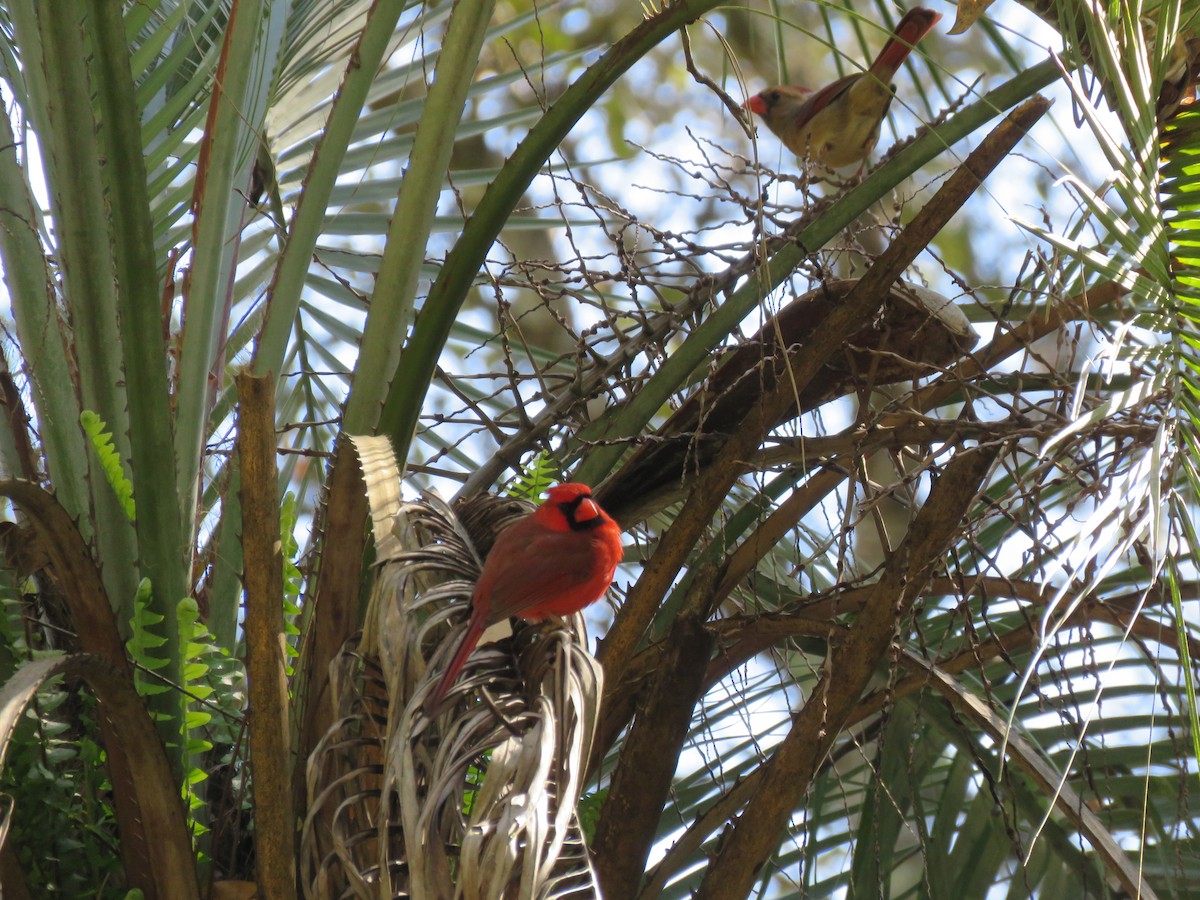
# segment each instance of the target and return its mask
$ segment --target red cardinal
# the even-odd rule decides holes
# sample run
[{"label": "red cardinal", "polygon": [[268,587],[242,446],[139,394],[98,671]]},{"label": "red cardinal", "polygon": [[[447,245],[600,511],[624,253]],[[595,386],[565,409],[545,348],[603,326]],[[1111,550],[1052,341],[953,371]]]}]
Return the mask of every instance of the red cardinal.
[{"label": "red cardinal", "polygon": [[549,498],[531,514],[518,520],[499,535],[486,560],[472,596],[470,620],[459,647],[424,708],[435,713],[487,627],[514,616],[533,622],[551,617],[572,614],[601,598],[609,587],[623,552],[619,527],[596,503],[588,486],[577,483],[564,483],[548,489]]},{"label": "red cardinal", "polygon": [[904,14],[894,32],[867,71],[844,77],[815,92],[792,86],[771,87],[750,98],[743,106],[763,118],[766,125],[793,153],[830,168],[838,168],[863,162],[878,140],[881,126],[894,94],[891,79],[913,48],[941,18],[941,13],[916,6]]}]

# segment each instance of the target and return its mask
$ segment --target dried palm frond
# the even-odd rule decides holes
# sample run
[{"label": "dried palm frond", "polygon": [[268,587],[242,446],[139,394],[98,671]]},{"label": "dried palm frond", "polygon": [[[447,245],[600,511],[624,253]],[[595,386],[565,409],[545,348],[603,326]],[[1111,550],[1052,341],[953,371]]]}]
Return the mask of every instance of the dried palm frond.
[{"label": "dried palm frond", "polygon": [[422,705],[462,636],[475,580],[496,533],[531,506],[508,498],[477,497],[452,509],[433,493],[411,503],[401,502],[399,474],[386,439],[355,439],[367,483],[377,550],[376,579],[360,639],[345,648],[331,671],[331,694],[336,705],[335,724],[308,761],[309,812],[301,843],[307,897],[522,898],[599,896],[575,810],[596,724],[601,686],[600,669],[586,651],[583,619],[523,626],[497,643],[482,644],[469,660],[437,716],[428,716]]}]

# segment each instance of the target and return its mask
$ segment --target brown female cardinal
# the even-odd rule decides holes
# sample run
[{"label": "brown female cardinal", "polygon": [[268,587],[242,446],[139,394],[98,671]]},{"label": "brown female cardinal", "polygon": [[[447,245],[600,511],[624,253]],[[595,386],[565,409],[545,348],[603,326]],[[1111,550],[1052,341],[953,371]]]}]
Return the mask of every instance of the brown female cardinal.
[{"label": "brown female cardinal", "polygon": [[569,616],[601,598],[607,591],[623,553],[619,527],[596,503],[587,485],[566,482],[548,489],[549,498],[529,515],[502,531],[487,557],[472,596],[469,624],[449,665],[424,707],[431,715],[437,711],[484,631],[490,626],[513,616],[534,622],[553,616]]},{"label": "brown female cardinal", "polygon": [[882,121],[895,94],[891,79],[913,48],[941,18],[941,13],[916,6],[904,14],[886,44],[867,71],[846,76],[816,91],[786,85],[767,88],[745,102],[745,108],[762,117],[766,125],[793,153],[829,168],[839,168],[863,162],[878,140]]}]

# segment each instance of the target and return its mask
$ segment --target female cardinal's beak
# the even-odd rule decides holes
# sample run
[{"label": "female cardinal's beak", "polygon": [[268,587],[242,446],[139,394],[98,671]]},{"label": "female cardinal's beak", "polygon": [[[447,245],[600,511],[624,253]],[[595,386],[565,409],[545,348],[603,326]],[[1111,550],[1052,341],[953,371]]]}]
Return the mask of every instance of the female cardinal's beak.
[{"label": "female cardinal's beak", "polygon": [[767,105],[761,94],[756,94],[748,99],[742,104],[742,108],[759,115],[764,115],[767,110]]}]

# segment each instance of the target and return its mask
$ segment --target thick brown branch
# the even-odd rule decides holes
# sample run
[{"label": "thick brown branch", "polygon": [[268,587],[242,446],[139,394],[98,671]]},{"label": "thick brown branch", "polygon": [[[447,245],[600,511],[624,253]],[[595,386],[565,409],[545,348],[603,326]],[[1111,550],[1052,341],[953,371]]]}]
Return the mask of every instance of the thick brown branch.
[{"label": "thick brown branch", "polygon": [[705,677],[715,640],[705,626],[705,617],[717,576],[716,568],[710,565],[699,570],[665,644],[669,647],[644,707],[638,715],[622,747],[612,786],[603,808],[592,847],[604,897],[634,897],[644,876],[647,861],[669,793],[679,754],[688,735],[695,705],[704,693]]},{"label": "thick brown branch", "polygon": [[697,480],[679,516],[661,538],[657,550],[634,585],[597,655],[609,675],[607,695],[619,688],[620,680],[613,674],[624,672],[663,598],[739,474],[744,460],[754,453],[780,414],[786,411],[848,337],[874,309],[895,280],[936,235],[1000,161],[1051,105],[1042,97],[1034,97],[1009,115],[962,164],[843,300],[790,358],[790,378],[781,378],[750,412],[743,424]]},{"label": "thick brown branch", "polygon": [[[661,507],[664,495],[684,486],[690,472],[704,469],[742,424],[748,412],[788,376],[788,354],[802,346],[810,353],[816,330],[855,289],[857,280],[828,280],[789,302],[752,336],[723,351],[704,388],[692,393],[649,440],[645,441],[599,491],[600,500],[617,520],[628,524]],[[881,292],[875,305],[805,387],[789,391],[790,403],[779,411],[771,425],[778,426],[831,400],[870,385],[876,388],[933,374],[956,361],[974,346],[977,336],[960,309],[944,297],[900,280]]]},{"label": "thick brown branch", "polygon": [[[304,761],[333,722],[329,695],[328,665],[358,626],[363,554],[366,546],[367,500],[357,455],[349,440],[339,441],[329,476],[327,499],[323,509],[323,548],[313,596],[308,600],[310,612],[296,678],[295,696],[300,705],[297,758]],[[304,765],[297,765],[293,773],[293,793],[298,814],[305,809]]]},{"label": "thick brown branch", "polygon": [[845,726],[880,659],[885,655],[900,621],[909,613],[978,493],[998,453],[998,448],[978,448],[957,453],[936,481],[924,506],[916,515],[905,538],[894,553],[843,644],[830,654],[829,663],[815,693],[794,717],[792,728],[766,764],[761,784],[724,841],[702,881],[699,898],[730,898],[747,896],[762,865],[775,850],[788,819],[800,803],[826,754]]},{"label": "thick brown branch", "polygon": [[[133,688],[133,674],[113,613],[113,607],[106,592],[101,574],[88,545],[67,512],[53,495],[35,483],[18,480],[0,481],[0,495],[8,498],[18,506],[31,526],[35,540],[29,542],[24,552],[35,557],[45,556],[58,583],[80,646],[85,651],[104,659]],[[138,887],[153,887],[157,835],[146,831],[147,814],[139,807],[138,788],[144,775],[130,768],[128,756],[119,750],[118,723],[113,721],[110,711],[101,707],[98,721],[104,743],[121,841],[121,854],[130,882]],[[156,752],[163,752],[162,743],[155,738]],[[11,544],[4,552],[11,553],[16,548]],[[161,765],[167,766],[165,754]],[[143,707],[140,715],[148,716]]]},{"label": "thick brown branch", "polygon": [[283,578],[274,427],[274,375],[256,376],[243,372],[236,377],[239,402],[238,451],[240,463],[245,604],[246,663],[250,706],[249,741],[253,779],[258,887],[263,899],[296,897],[295,816],[289,778],[291,756],[283,610]]},{"label": "thick brown branch", "polygon": [[[784,614],[728,617],[708,626],[720,643],[733,643],[728,653],[743,664],[747,658],[786,638],[804,635],[826,638],[846,630],[826,620]],[[650,874],[651,879],[640,896],[646,900],[658,896],[668,880],[694,852],[747,802],[757,789],[766,769],[760,767],[749,774],[706,809],[689,827]],[[1030,649],[1037,637],[1037,625],[1029,623],[1000,637],[985,640],[933,663],[939,671],[954,676],[1002,657],[1011,657]],[[858,703],[845,724],[847,729],[857,726],[898,701],[930,687],[929,664],[904,653],[899,661],[913,673],[901,678],[887,690],[870,693]],[[1142,603],[1143,592],[1110,599],[1103,603],[1090,602],[1081,605],[1069,621],[1070,625],[1103,619],[1123,628]],[[984,577],[971,582],[971,590],[987,590],[993,597],[1005,596],[1044,605],[1053,596],[1036,583]],[[1134,632],[1178,650],[1176,630],[1140,618],[1131,626]],[[737,667],[721,653],[712,663],[706,683],[711,685]],[[954,593],[958,586],[950,578],[932,578],[925,596]],[[868,589],[856,589],[843,595],[859,609]],[[1200,642],[1188,637],[1192,659],[1200,658]],[[654,648],[637,657],[634,666],[642,666],[641,657],[650,654]],[[832,755],[821,764],[818,774],[829,766]],[[1160,595],[1154,601],[1157,605],[1167,598]],[[1195,600],[1198,595],[1194,592],[1184,599]]]}]

